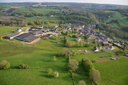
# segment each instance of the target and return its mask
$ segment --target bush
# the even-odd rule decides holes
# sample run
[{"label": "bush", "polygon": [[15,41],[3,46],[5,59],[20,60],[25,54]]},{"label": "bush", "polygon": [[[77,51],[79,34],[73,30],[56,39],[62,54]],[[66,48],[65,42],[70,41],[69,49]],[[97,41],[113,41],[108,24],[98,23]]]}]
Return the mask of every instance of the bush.
[{"label": "bush", "polygon": [[56,70],[54,73],[54,78],[60,77],[59,76],[59,74]]},{"label": "bush", "polygon": [[82,59],[83,64],[85,68],[89,73],[90,69],[93,69],[94,67],[91,61],[86,57]]},{"label": "bush", "polygon": [[100,72],[99,71],[95,69],[91,69],[89,74],[90,78],[95,85],[98,85],[98,83],[97,83],[100,79]]},{"label": "bush", "polygon": [[78,69],[78,65],[79,65],[78,61],[77,61],[74,59],[69,59],[69,61],[68,66],[71,71],[76,71]]},{"label": "bush", "polygon": [[57,54],[60,56],[66,56],[64,57],[68,58],[73,55],[72,50],[67,50],[69,49],[64,48],[61,53]]},{"label": "bush", "polygon": [[86,85],[85,81],[84,80],[80,80],[77,85]]},{"label": "bush", "polygon": [[57,60],[56,56],[53,56],[53,61],[56,61]]},{"label": "bush", "polygon": [[2,60],[0,64],[0,69],[6,69],[10,68],[10,63],[6,60]]},{"label": "bush", "polygon": [[18,68],[19,67],[21,69],[27,69],[28,67],[28,65],[24,64],[19,64]]},{"label": "bush", "polygon": [[67,41],[65,45],[66,47],[70,48],[71,47],[75,47],[76,45],[77,44],[73,41]]},{"label": "bush", "polygon": [[48,76],[51,76],[53,74],[53,70],[49,68],[47,71]]}]

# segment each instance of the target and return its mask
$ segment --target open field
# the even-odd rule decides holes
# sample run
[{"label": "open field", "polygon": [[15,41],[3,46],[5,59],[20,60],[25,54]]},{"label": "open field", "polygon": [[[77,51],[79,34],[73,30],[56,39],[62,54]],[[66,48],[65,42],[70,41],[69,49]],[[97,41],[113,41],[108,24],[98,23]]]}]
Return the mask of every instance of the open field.
[{"label": "open field", "polygon": [[47,16],[41,17],[37,16],[39,17],[35,16],[37,17],[26,17],[26,20],[30,20],[28,21],[35,20],[59,20],[59,17],[55,17],[57,16],[53,17]]},{"label": "open field", "polygon": [[[9,43],[3,44],[5,45],[0,45],[0,51],[1,55],[0,60],[6,60],[10,62],[11,64],[11,68],[7,70],[0,70],[0,85],[35,85],[42,85],[45,81],[45,85],[52,85],[56,84],[60,85],[71,85],[71,83],[72,83],[70,78],[70,74],[67,69],[66,59],[64,58],[59,57],[57,61],[55,63],[52,59],[52,58],[60,48],[56,46],[52,45],[53,44],[48,41],[44,41],[42,40],[34,47],[21,46],[20,44]],[[47,69],[50,68],[54,70],[54,71],[58,71],[60,73],[60,77],[55,79],[56,78],[49,78],[47,75]],[[20,63],[24,63],[28,65],[29,67],[29,69],[23,70],[25,69],[20,69],[14,68],[20,64]],[[25,81],[23,82],[21,84],[21,81]],[[4,74],[1,73],[5,72],[4,73]],[[52,47],[53,49],[50,48]],[[55,49],[57,50],[54,50]]]},{"label": "open field", "polygon": [[41,8],[33,8],[34,11],[40,13],[47,13],[53,11],[60,11],[57,9],[55,9],[43,7]]},{"label": "open field", "polygon": [[127,69],[128,62],[127,64],[128,58],[123,57],[118,60],[114,61],[102,62],[98,63],[94,63],[95,67],[100,71],[102,78],[101,79],[101,83],[100,81],[101,85],[128,85],[128,79],[127,81],[128,77],[128,67]]},{"label": "open field", "polygon": [[[7,70],[0,70],[0,85],[47,85],[72,85],[72,81],[70,72],[69,72],[67,64],[68,64],[68,62],[66,58],[61,56],[57,57],[57,61],[53,61],[53,56],[54,56],[62,51],[64,47],[63,42],[63,37],[67,35],[60,35],[59,38],[54,39],[50,38],[46,39],[42,39],[42,40],[36,43],[31,46],[26,44],[22,44],[18,42],[13,42],[2,40],[0,40],[0,61],[2,60],[6,60],[11,63],[11,68],[10,68]],[[128,58],[122,57],[117,60],[102,62],[95,62],[93,63],[95,67],[95,68],[99,70],[101,74],[101,78],[100,85],[127,85],[128,83],[127,79],[128,79],[128,71],[127,64]],[[109,59],[114,55],[107,52],[103,52],[97,53],[93,52],[92,50],[95,45],[94,46],[84,47],[76,47],[68,48],[66,49],[77,50],[90,50],[91,53],[79,54],[71,57],[79,62],[79,66],[78,71],[82,72],[80,74],[76,73],[74,73],[74,80],[76,83],[80,80],[85,80],[87,84],[88,85],[92,85],[90,82],[88,74],[85,71],[82,64],[81,65],[81,61],[84,57],[88,57],[92,61],[105,59]],[[54,70],[52,71],[58,71],[60,75],[59,78],[57,78],[49,77],[47,74],[47,70],[50,68]],[[0,32],[2,33],[10,31],[15,29],[18,27],[8,27],[4,26],[6,27],[0,27]],[[19,69],[15,67],[22,63],[26,64],[30,67],[27,69]],[[75,38],[70,38],[72,37],[67,36],[68,40],[73,41],[75,41]],[[104,58],[99,58],[102,56],[109,56]],[[55,24],[50,24],[53,25]]]},{"label": "open field", "polygon": [[[95,69],[99,70],[101,75],[101,79],[98,83],[98,85],[128,85],[128,57],[126,57],[128,53],[128,29],[127,31],[128,25],[128,6],[104,5],[93,4],[87,3],[88,4],[82,3],[51,3],[45,2],[39,3],[35,2],[27,3],[18,2],[16,3],[0,3],[0,85],[76,85],[80,80],[84,80],[86,83],[86,85],[94,85],[91,79],[89,74],[90,68],[94,66]],[[22,32],[28,32],[28,35],[33,35],[29,37],[21,36],[20,40],[17,38],[11,39],[11,36],[5,36],[10,34],[15,33],[17,28],[21,28]],[[12,64],[10,68],[5,70],[1,68],[1,60],[6,60]],[[90,64],[94,64],[86,67],[82,64],[82,59],[86,57],[90,58],[87,63]],[[53,71],[50,76],[47,71],[51,68],[54,72],[57,71],[60,77],[54,78]],[[76,60],[73,70],[69,67],[70,58]],[[24,42],[26,37],[28,41],[32,39],[36,36],[35,40],[40,39],[41,40],[35,43],[29,42]],[[26,64],[30,68],[24,69],[18,68],[18,64]],[[22,29],[23,26],[28,27],[34,27],[30,31],[26,31],[26,28]],[[74,70],[75,66],[77,66],[77,60],[79,64],[77,70]],[[10,39],[3,39],[3,35]],[[61,34],[57,36],[51,34]],[[114,47],[114,50],[110,50]],[[54,60],[55,57],[58,60]],[[47,34],[45,36],[42,34]]]}]

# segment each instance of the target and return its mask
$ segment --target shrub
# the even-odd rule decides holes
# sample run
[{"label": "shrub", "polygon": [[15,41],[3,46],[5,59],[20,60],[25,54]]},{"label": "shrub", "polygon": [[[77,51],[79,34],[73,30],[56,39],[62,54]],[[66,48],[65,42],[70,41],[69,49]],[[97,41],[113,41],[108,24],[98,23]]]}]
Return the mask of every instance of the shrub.
[{"label": "shrub", "polygon": [[53,61],[56,61],[57,60],[56,56],[53,56]]},{"label": "shrub", "polygon": [[77,85],[86,85],[85,81],[84,80],[80,80]]},{"label": "shrub", "polygon": [[21,69],[27,69],[28,67],[28,65],[24,64],[19,64],[18,68],[19,67]]},{"label": "shrub", "polygon": [[83,64],[85,68],[89,73],[90,69],[93,69],[94,67],[91,61],[86,57],[82,59]]},{"label": "shrub", "polygon": [[76,43],[73,41],[67,41],[65,45],[65,46],[69,48],[72,47],[76,46]]},{"label": "shrub", "polygon": [[90,78],[95,85],[98,85],[98,83],[97,83],[100,79],[100,72],[99,71],[95,69],[91,69],[89,74]]},{"label": "shrub", "polygon": [[59,76],[59,74],[56,70],[54,73],[54,78],[60,77]]},{"label": "shrub", "polygon": [[59,52],[59,56],[66,56],[64,57],[68,58],[73,55],[72,50],[67,50],[69,49],[64,48],[60,54]]},{"label": "shrub", "polygon": [[51,76],[53,74],[53,70],[49,68],[47,71],[48,76]]},{"label": "shrub", "polygon": [[10,63],[6,60],[2,60],[0,64],[0,69],[6,69],[10,68]]},{"label": "shrub", "polygon": [[78,61],[77,61],[74,59],[69,59],[69,61],[68,66],[71,71],[76,71],[78,69],[78,65],[79,65]]},{"label": "shrub", "polygon": [[72,53],[72,54],[74,57],[77,53],[77,51],[73,50]]}]

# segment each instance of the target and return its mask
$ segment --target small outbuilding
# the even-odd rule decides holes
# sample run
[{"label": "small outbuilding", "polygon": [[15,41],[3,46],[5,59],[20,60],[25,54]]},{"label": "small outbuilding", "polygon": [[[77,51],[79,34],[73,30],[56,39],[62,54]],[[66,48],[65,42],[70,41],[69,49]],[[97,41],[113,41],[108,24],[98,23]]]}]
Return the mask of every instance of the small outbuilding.
[{"label": "small outbuilding", "polygon": [[23,30],[19,28],[15,30],[18,32],[21,32]]},{"label": "small outbuilding", "polygon": [[76,38],[76,41],[79,42],[83,39],[80,38]]}]

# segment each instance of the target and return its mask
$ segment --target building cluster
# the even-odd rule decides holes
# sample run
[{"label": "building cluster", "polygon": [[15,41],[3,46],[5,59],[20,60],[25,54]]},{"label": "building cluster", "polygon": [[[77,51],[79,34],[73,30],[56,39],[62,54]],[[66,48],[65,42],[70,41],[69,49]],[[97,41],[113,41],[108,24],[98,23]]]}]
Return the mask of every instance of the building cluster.
[{"label": "building cluster", "polygon": [[19,28],[15,30],[18,32],[4,36],[4,38],[9,39],[15,39],[27,42],[31,42],[38,39],[46,33],[48,36],[49,29],[45,29],[42,27],[34,28],[30,27],[29,29],[29,27],[24,30],[27,30],[23,32],[22,29]]}]

